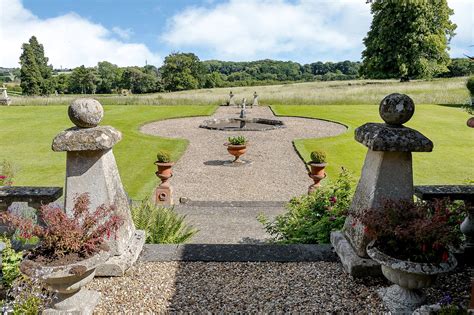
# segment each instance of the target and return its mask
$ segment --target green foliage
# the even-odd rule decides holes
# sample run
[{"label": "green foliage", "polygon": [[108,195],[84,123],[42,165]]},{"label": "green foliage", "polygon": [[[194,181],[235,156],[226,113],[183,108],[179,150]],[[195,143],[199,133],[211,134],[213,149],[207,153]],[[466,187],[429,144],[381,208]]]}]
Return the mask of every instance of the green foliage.
[{"label": "green foliage", "polygon": [[45,57],[43,45],[38,42],[35,36],[32,36],[29,40],[29,42],[22,45],[22,49],[23,51],[20,57],[20,61],[21,67],[20,72],[21,86],[25,95],[46,95],[51,94],[54,90],[54,80],[52,80],[52,70],[50,66],[48,66],[48,58]]},{"label": "green foliage", "polygon": [[172,209],[154,205],[150,198],[147,198],[139,204],[133,205],[131,212],[134,223],[137,229],[144,230],[146,233],[146,242],[153,244],[177,244],[186,242],[199,231],[194,228],[189,226],[184,222],[185,216],[179,215]]},{"label": "green foliage", "polygon": [[373,17],[371,27],[364,41],[366,48],[362,53],[363,61],[361,72],[364,76],[371,78],[400,78],[403,82],[413,78],[430,78],[440,73],[447,72],[450,61],[448,53],[448,43],[453,36],[456,25],[451,22],[449,17],[454,13],[449,7],[446,0],[436,0],[418,1],[414,0],[396,1],[373,0],[371,6]]},{"label": "green foliage", "polygon": [[121,85],[123,88],[130,89],[134,93],[146,93],[155,92],[160,90],[160,83],[156,73],[152,71],[148,70],[144,70],[138,67],[128,67],[123,71],[121,79]]},{"label": "green foliage", "polygon": [[165,57],[163,66],[160,69],[161,72],[165,90],[170,91],[179,91],[199,88],[204,82],[205,69],[197,56],[192,53],[173,53]]},{"label": "green foliage", "polygon": [[35,315],[40,313],[41,306],[43,305],[42,299],[32,294],[29,294],[24,300],[24,301],[17,303],[14,304],[13,309],[13,315]]},{"label": "green foliage", "polygon": [[86,68],[83,64],[82,66],[75,68],[72,73],[69,77],[68,91],[72,93],[81,94],[91,94],[95,93],[96,89],[96,78],[95,74],[94,69],[90,68]]},{"label": "green foliage", "polygon": [[5,288],[10,288],[15,280],[21,275],[20,271],[19,266],[23,258],[23,252],[17,252],[12,248],[10,240],[6,237],[0,237],[0,241],[5,243],[5,247],[2,253],[2,281]]},{"label": "green foliage", "polygon": [[246,138],[243,136],[236,136],[234,137],[229,137],[228,139],[228,143],[232,145],[245,145],[247,142]]},{"label": "green foliage", "polygon": [[471,96],[474,97],[474,76],[471,76],[467,81],[466,86],[469,91]]},{"label": "green foliage", "polygon": [[160,150],[162,151],[158,151],[157,156],[157,162],[162,163],[170,163],[171,161],[171,157],[169,152],[168,151]]},{"label": "green foliage", "polygon": [[264,226],[267,232],[271,235],[274,242],[286,244],[295,243],[310,244],[329,243],[330,233],[332,231],[341,229],[345,221],[347,211],[349,207],[352,197],[352,180],[348,171],[342,169],[336,181],[328,184],[317,189],[311,194],[293,198],[287,205],[288,212],[276,217],[274,221],[269,221],[264,215],[259,215],[258,219]]},{"label": "green foliage", "polygon": [[13,181],[15,176],[15,171],[14,167],[12,163],[5,159],[0,163],[0,186],[9,186],[13,185]]},{"label": "green foliage", "polygon": [[310,155],[311,161],[311,162],[318,163],[326,163],[326,153],[322,151],[312,151]]},{"label": "green foliage", "polygon": [[103,61],[98,63],[97,68],[97,76],[98,80],[97,87],[97,93],[112,93],[113,90],[118,88],[121,78],[122,72],[118,66],[107,61]]}]

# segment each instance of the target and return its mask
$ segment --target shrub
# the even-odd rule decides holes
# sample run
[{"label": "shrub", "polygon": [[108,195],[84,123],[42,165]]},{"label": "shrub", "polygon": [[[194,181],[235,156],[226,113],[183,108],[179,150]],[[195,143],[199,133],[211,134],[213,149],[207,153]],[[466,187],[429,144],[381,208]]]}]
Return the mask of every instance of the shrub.
[{"label": "shrub", "polygon": [[469,77],[467,81],[466,86],[469,91],[471,96],[474,97],[474,76],[470,76],[472,77]]},{"label": "shrub", "polygon": [[5,288],[10,288],[15,280],[21,275],[20,271],[19,266],[23,258],[23,252],[17,252],[12,248],[11,243],[9,239],[5,237],[0,237],[0,241],[5,243],[5,247],[2,253],[2,283]]},{"label": "shrub", "polygon": [[13,182],[15,174],[14,168],[12,164],[8,161],[4,159],[0,165],[0,186],[9,186],[13,185]]},{"label": "shrub", "polygon": [[311,162],[319,164],[324,163],[326,163],[326,156],[325,152],[321,151],[314,151],[310,153]]},{"label": "shrub", "polygon": [[354,224],[361,223],[365,226],[364,231],[367,236],[376,240],[376,246],[387,255],[403,260],[424,263],[436,263],[447,260],[449,248],[459,246],[461,241],[461,234],[459,226],[464,217],[462,208],[451,203],[446,200],[437,200],[433,202],[419,202],[387,200],[380,209],[372,208],[353,215],[355,219]]},{"label": "shrub", "polygon": [[234,145],[245,145],[247,142],[246,138],[243,136],[237,136],[235,137],[229,137],[228,140],[229,144]]},{"label": "shrub", "polygon": [[132,217],[137,229],[145,230],[146,234],[146,242],[153,244],[177,244],[185,242],[198,232],[198,231],[184,222],[185,216],[180,216],[172,209],[154,205],[150,198],[147,198],[140,203],[132,206]]},{"label": "shrub", "polygon": [[160,163],[170,163],[171,161],[170,153],[166,151],[160,150],[162,151],[158,151],[157,156],[157,162]]},{"label": "shrub", "polygon": [[22,275],[13,283],[12,288],[8,291],[7,298],[1,306],[3,314],[24,315],[31,315],[40,314],[45,307],[51,302],[54,293],[48,291],[38,279],[32,279]]},{"label": "shrub", "polygon": [[87,257],[100,250],[101,245],[105,242],[105,237],[109,238],[114,235],[123,222],[122,218],[113,214],[114,206],[107,207],[103,205],[97,208],[95,211],[89,212],[90,203],[88,194],[82,194],[75,199],[72,218],[68,217],[65,212],[56,205],[44,205],[39,211],[39,217],[44,221],[44,227],[37,224],[30,218],[23,218],[8,212],[2,214],[1,219],[19,230],[19,236],[25,239],[36,237],[40,239],[40,245],[33,251],[33,256],[41,255],[50,260],[54,260],[66,255],[73,254],[77,254],[81,257]]},{"label": "shrub", "polygon": [[276,217],[274,221],[269,221],[264,215],[259,215],[258,219],[264,226],[266,230],[272,237],[273,242],[286,244],[293,243],[315,244],[320,243],[329,243],[330,232],[336,230],[340,230],[344,225],[346,214],[352,198],[352,180],[348,171],[342,169],[336,181],[320,188],[315,190],[313,193],[294,198],[286,205],[288,212]]}]

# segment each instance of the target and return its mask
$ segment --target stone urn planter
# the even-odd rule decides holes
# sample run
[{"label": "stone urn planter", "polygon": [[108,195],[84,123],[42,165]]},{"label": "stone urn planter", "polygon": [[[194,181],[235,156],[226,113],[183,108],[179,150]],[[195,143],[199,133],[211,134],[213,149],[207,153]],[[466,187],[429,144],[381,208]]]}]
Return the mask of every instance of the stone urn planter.
[{"label": "stone urn planter", "polygon": [[172,175],[172,166],[175,164],[172,162],[165,163],[159,162],[155,162],[155,165],[157,165],[157,170],[156,175],[161,179],[163,178],[161,177],[170,178]]},{"label": "stone urn planter", "polygon": [[327,176],[325,172],[325,168],[327,165],[327,163],[319,163],[309,162],[308,164],[310,167],[310,171],[309,176],[314,182],[313,184],[309,186],[308,191],[308,193],[312,193],[314,190],[321,186],[320,181],[324,179]]},{"label": "stone urn planter", "polygon": [[372,241],[367,247],[367,253],[370,257],[381,265],[382,272],[385,277],[394,284],[388,288],[379,289],[379,295],[392,313],[411,313],[425,302],[426,296],[420,289],[429,287],[435,282],[437,275],[451,271],[457,266],[457,261],[451,253],[446,262],[434,264],[426,263],[419,263],[400,260],[387,255],[381,252]]},{"label": "stone urn planter", "polygon": [[241,162],[239,160],[240,156],[241,156],[246,153],[247,149],[247,144],[241,145],[224,144],[227,146],[227,150],[229,153],[230,154],[234,156],[234,160],[233,163],[237,163]]},{"label": "stone urn planter", "polygon": [[102,251],[88,258],[74,263],[58,266],[46,265],[27,258],[21,263],[20,268],[23,273],[30,277],[39,279],[51,291],[55,293],[49,309],[46,309],[42,314],[92,314],[94,309],[98,303],[100,296],[99,292],[82,288],[92,281],[95,275],[97,266],[104,263],[110,256],[109,252]]}]

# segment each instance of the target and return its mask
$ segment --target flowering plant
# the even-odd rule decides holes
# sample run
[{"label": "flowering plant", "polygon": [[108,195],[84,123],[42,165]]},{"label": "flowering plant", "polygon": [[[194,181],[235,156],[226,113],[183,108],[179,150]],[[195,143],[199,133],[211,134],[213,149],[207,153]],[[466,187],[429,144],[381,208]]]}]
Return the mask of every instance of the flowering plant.
[{"label": "flowering plant", "polygon": [[364,224],[364,233],[369,237],[376,240],[375,246],[386,254],[398,259],[422,263],[438,263],[448,260],[450,247],[459,247],[461,240],[461,234],[459,226],[463,218],[462,212],[463,208],[446,200],[436,200],[432,202],[420,202],[396,201],[387,200],[380,209],[368,209],[358,214],[352,214],[356,221]]},{"label": "flowering plant", "polygon": [[4,159],[0,165],[0,186],[9,186],[13,185],[14,171],[13,165],[8,161]]},{"label": "flowering plant", "polygon": [[81,194],[75,200],[72,218],[68,217],[66,213],[56,205],[44,205],[39,211],[39,216],[45,225],[39,225],[30,218],[23,218],[8,212],[2,214],[0,218],[5,222],[19,230],[20,237],[27,239],[34,237],[40,238],[39,246],[32,252],[33,256],[42,256],[50,260],[54,260],[67,255],[76,254],[80,257],[85,258],[100,250],[104,242],[106,237],[109,238],[115,235],[118,229],[123,223],[123,219],[113,213],[114,207],[99,206],[95,211],[89,211],[90,202],[88,194]]}]

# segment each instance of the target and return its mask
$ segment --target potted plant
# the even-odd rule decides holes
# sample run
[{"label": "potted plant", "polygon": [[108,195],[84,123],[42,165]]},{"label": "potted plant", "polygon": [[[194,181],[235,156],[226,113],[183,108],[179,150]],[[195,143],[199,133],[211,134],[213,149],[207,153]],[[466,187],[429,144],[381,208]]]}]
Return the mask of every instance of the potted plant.
[{"label": "potted plant", "polygon": [[53,312],[76,313],[91,313],[98,302],[101,293],[83,289],[85,285],[92,281],[97,266],[105,262],[109,256],[108,249],[105,243],[107,237],[113,237],[123,222],[122,218],[113,214],[114,207],[99,206],[95,211],[89,211],[89,198],[86,193],[76,198],[73,210],[73,217],[68,217],[66,213],[56,205],[45,205],[38,211],[42,224],[38,225],[30,218],[24,218],[8,213],[2,214],[2,220],[18,229],[20,237],[27,239],[35,238],[39,239],[38,245],[28,253],[20,266],[21,272],[29,277],[38,279],[51,291],[55,294],[49,310]]},{"label": "potted plant", "polygon": [[310,155],[311,160],[307,163],[310,167],[310,171],[309,176],[314,182],[313,184],[309,186],[308,193],[311,193],[320,186],[320,181],[326,177],[325,168],[327,165],[326,160],[326,156],[325,152],[321,151],[313,151]]},{"label": "potted plant", "polygon": [[243,136],[238,136],[234,137],[230,137],[228,138],[228,142],[224,144],[226,146],[229,153],[234,156],[233,164],[234,163],[239,163],[239,157],[245,153],[247,149],[247,145],[248,143],[245,137]]},{"label": "potted plant", "polygon": [[425,296],[420,289],[431,286],[438,274],[447,272],[455,268],[457,264],[456,260],[450,252],[450,248],[457,248],[461,242],[461,235],[458,227],[462,217],[462,210],[445,201],[438,201],[432,202],[386,201],[381,208],[368,209],[358,214],[353,214],[354,218],[364,226],[364,232],[372,241],[367,248],[368,255],[374,260],[381,264],[382,272],[387,279],[395,284],[379,292],[387,307],[394,312],[411,312],[425,302]]},{"label": "potted plant", "polygon": [[164,178],[169,179],[172,175],[172,167],[174,164],[171,160],[171,158],[169,152],[161,150],[162,151],[158,151],[157,156],[157,160],[155,161],[155,165],[157,165],[158,170],[155,174],[163,181]]}]

